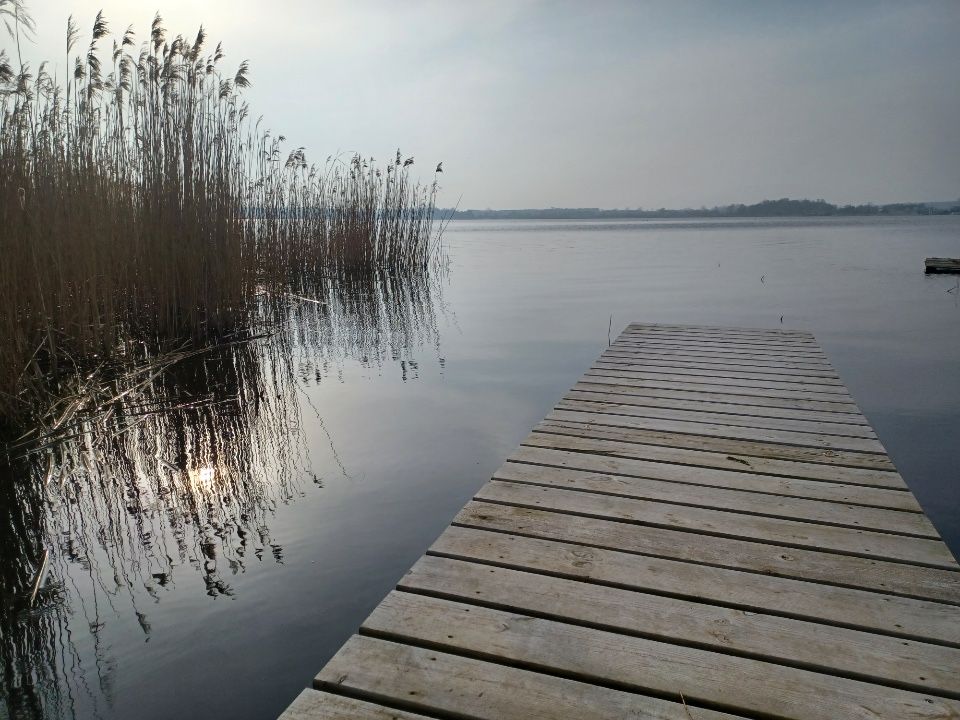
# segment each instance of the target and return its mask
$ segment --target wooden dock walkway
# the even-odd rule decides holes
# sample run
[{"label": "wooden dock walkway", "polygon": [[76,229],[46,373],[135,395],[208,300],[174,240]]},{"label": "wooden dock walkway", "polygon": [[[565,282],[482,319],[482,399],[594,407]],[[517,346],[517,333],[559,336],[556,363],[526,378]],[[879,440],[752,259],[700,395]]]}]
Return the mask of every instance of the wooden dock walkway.
[{"label": "wooden dock walkway", "polygon": [[797,331],[635,324],[628,327],[525,440],[430,548],[282,716],[282,720],[571,718],[709,720],[756,718],[899,720],[960,718],[960,569],[811,334]]}]

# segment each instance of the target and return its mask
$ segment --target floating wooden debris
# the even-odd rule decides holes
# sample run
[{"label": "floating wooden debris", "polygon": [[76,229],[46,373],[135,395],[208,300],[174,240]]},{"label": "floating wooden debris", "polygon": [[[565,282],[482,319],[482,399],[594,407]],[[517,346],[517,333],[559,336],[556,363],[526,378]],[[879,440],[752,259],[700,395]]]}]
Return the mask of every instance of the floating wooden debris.
[{"label": "floating wooden debris", "polygon": [[734,720],[738,718],[915,720],[960,717],[960,570],[811,333],[792,331],[635,324],[627,328],[467,505],[283,715],[282,720],[471,718],[484,720],[574,718],[583,719]]},{"label": "floating wooden debris", "polygon": [[932,273],[960,273],[960,258],[941,258],[931,257],[925,259],[925,272],[929,274]]}]

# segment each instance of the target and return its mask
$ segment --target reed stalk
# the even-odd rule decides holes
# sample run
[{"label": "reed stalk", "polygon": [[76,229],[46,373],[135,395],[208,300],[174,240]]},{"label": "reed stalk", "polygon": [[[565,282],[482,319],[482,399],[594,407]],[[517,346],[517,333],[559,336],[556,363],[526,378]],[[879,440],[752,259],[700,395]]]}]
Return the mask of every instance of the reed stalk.
[{"label": "reed stalk", "polygon": [[309,164],[304,148],[285,150],[285,138],[261,129],[241,95],[250,82],[247,62],[227,73],[221,44],[210,50],[203,28],[191,39],[169,36],[158,14],[145,41],[138,46],[132,28],[112,37],[106,18],[99,13],[84,44],[73,18],[68,19],[65,48],[70,77],[57,79],[43,62],[35,70],[19,58],[19,37],[33,27],[19,0],[0,0],[0,10],[12,19],[17,59],[0,49],[0,426],[10,430],[30,423],[89,377],[139,353],[137,347],[181,348],[185,341],[198,346],[240,333],[256,334],[263,296],[322,295],[324,284],[427,273],[438,252],[433,223],[437,181],[422,185],[409,177],[413,159],[399,153],[383,166],[361,156],[328,158],[322,165]]}]

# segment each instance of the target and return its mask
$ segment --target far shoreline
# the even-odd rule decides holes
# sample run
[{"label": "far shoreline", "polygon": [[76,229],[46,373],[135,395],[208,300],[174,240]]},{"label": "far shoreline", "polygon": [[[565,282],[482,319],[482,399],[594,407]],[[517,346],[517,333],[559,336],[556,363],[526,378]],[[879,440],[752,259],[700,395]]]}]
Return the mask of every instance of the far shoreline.
[{"label": "far shoreline", "polygon": [[491,209],[477,210],[436,209],[436,214],[445,218],[460,220],[577,220],[644,219],[667,220],[694,219],[737,219],[790,218],[801,219],[824,218],[862,217],[935,216],[960,215],[960,201],[848,205],[840,206],[821,200],[795,200],[784,198],[777,200],[766,200],[752,205],[736,204],[709,208],[660,209],[653,210],[629,209],[573,208]]}]

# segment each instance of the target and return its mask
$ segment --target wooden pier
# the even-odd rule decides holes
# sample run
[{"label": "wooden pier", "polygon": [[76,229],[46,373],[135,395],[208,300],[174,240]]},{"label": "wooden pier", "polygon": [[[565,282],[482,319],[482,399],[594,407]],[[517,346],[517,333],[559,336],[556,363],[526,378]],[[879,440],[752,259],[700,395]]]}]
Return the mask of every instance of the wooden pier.
[{"label": "wooden pier", "polygon": [[634,324],[626,329],[458,514],[446,530],[282,716],[282,720],[473,718],[675,719],[926,720],[960,718],[960,569],[811,334],[798,331]]}]

